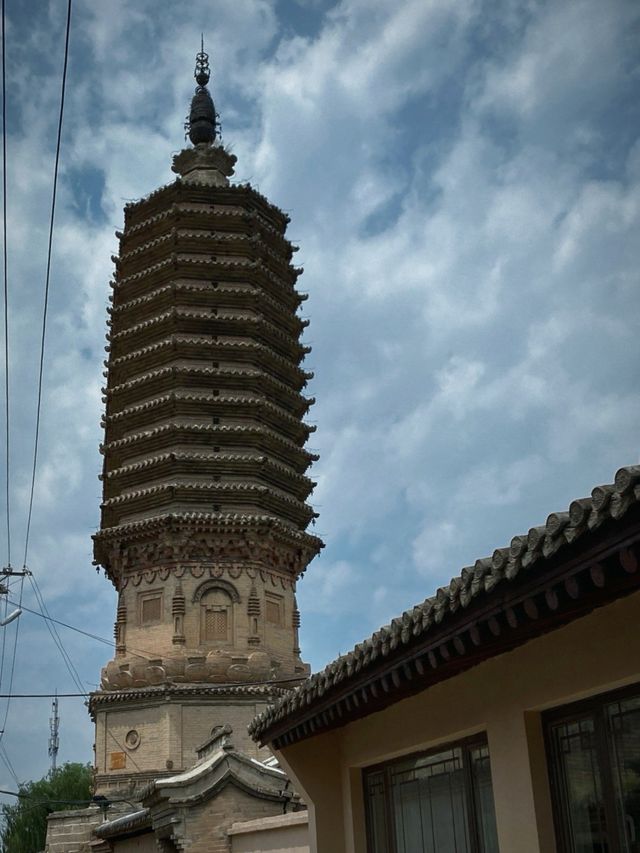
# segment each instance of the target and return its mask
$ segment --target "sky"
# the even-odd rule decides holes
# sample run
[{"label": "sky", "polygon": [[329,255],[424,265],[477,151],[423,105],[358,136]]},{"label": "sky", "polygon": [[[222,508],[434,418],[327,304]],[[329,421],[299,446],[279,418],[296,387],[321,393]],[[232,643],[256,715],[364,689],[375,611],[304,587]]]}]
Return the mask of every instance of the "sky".
[{"label": "sky", "polygon": [[[632,0],[573,0],[569,3],[508,0],[192,0],[74,0],[48,323],[40,452],[28,562],[53,617],[110,640],[116,604],[112,585],[92,567],[91,536],[99,523],[100,416],[107,299],[123,205],[172,180],[171,155],[184,146],[184,119],[193,90],[193,62],[203,31],[213,70],[211,90],[222,121],[223,140],[237,156],[236,180],[250,182],[292,217],[288,235],[300,248],[295,260],[306,269],[297,286],[309,293],[306,368],[314,371],[311,449],[320,453],[312,502],[320,515],[314,530],[327,544],[299,584],[302,656],[317,670],[476,561],[612,478],[620,466],[640,462],[639,321],[640,217],[640,6]],[[65,0],[7,0],[8,265],[10,352],[12,563],[22,565],[33,438],[42,300],[66,9]],[[76,690],[42,619],[25,612],[6,632],[7,662],[19,628],[13,690],[16,694]],[[20,781],[46,774],[49,700],[0,699],[0,722],[8,714],[2,744]],[[91,761],[92,728],[82,699],[61,699],[60,760]],[[60,627],[63,643],[87,689],[94,689],[110,647]],[[15,790],[16,780],[0,761],[0,787]],[[37,607],[28,582],[23,602]],[[10,665],[6,663],[1,689],[7,693]]]}]

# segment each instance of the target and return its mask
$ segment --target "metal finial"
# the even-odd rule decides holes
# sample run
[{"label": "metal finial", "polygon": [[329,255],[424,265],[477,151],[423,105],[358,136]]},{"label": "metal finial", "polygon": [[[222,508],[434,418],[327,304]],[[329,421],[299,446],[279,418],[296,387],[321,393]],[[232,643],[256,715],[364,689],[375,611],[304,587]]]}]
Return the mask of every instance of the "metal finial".
[{"label": "metal finial", "polygon": [[196,64],[194,74],[194,76],[199,87],[205,87],[209,81],[210,77],[209,58],[208,54],[204,52],[204,45],[203,34],[201,34],[201,51],[196,56]]},{"label": "metal finial", "polygon": [[210,79],[209,56],[204,50],[204,42],[203,35],[201,35],[201,50],[196,56],[196,64],[194,74],[197,86],[191,105],[190,113],[186,125],[191,142],[195,145],[203,143],[210,144],[214,143],[216,137],[217,123],[217,116],[212,98],[206,86]]}]

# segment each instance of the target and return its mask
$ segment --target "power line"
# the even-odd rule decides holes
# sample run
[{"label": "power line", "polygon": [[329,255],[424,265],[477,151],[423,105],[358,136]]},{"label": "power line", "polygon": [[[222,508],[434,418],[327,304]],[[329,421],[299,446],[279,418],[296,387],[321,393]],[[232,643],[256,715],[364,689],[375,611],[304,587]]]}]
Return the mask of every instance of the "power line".
[{"label": "power line", "polygon": [[72,0],[68,0],[67,9],[64,58],[58,125],[52,196],[51,207],[46,271],[43,309],[38,386],[33,461],[28,514],[26,528],[23,564],[26,568],[36,477],[40,425],[46,333],[52,250],[57,188],[62,131],[69,50],[71,19]]},{"label": "power line", "polygon": [[[44,618],[52,638],[59,650],[70,674],[79,692],[85,699],[89,699],[89,694],[83,688],[83,684],[79,674],[64,645],[55,625],[55,621],[51,617],[39,587],[36,579],[31,572],[28,575],[41,611],[40,615]],[[108,727],[107,732],[111,738],[122,752],[125,752],[125,748],[111,731]],[[138,771],[142,772],[142,769],[131,754],[130,759]],[[12,698],[8,697],[7,708]],[[2,732],[0,732],[0,740],[2,736]]]},{"label": "power line", "polygon": [[[5,624],[2,634],[2,644],[0,662],[0,686],[1,688],[4,670],[5,654],[7,628],[7,624]],[[8,592],[4,599],[4,606],[3,621],[6,620],[8,612],[8,605],[9,601]]]},{"label": "power line", "polygon": [[7,553],[8,566],[11,567],[11,540],[10,507],[10,434],[9,428],[10,418],[9,395],[9,331],[8,308],[8,258],[7,235],[7,159],[6,152],[7,148],[6,119],[6,60],[5,37],[5,0],[2,0],[2,16],[1,32],[2,54],[2,176],[3,198],[3,270],[4,292],[4,318],[5,398],[5,446],[6,484],[5,491],[6,513]]},{"label": "power line", "polygon": [[3,744],[0,750],[0,758],[18,787],[20,786],[20,781],[18,778],[14,768],[6,750]]},{"label": "power line", "polygon": [[51,699],[56,697],[59,698],[87,698],[88,694],[84,692],[54,693],[41,693],[19,694],[0,694],[0,698],[25,699],[44,698]]},{"label": "power line", "polygon": [[47,607],[37,582],[33,574],[28,574],[37,601],[41,611],[40,615],[45,619],[49,631],[54,643],[58,648],[61,654],[72,679],[79,691],[83,691],[83,685],[80,676],[63,644],[54,622],[51,618]]},{"label": "power line", "polygon": [[[94,634],[62,621],[51,617],[48,611],[45,613],[34,610],[23,604],[20,606],[23,611],[39,617],[47,621],[68,629],[102,643],[111,647],[115,647],[115,642]],[[291,676],[293,677],[279,678],[272,680],[268,680],[245,682],[229,682],[222,686],[233,686],[241,684],[263,685],[284,683],[302,680],[298,676]],[[157,657],[157,651],[152,651],[135,646],[127,645],[129,650]],[[183,656],[179,654],[171,654],[163,656],[169,659],[182,659]],[[52,698],[56,694],[37,694],[37,696]],[[60,697],[72,695],[87,695],[86,692],[79,694],[58,694]],[[10,604],[18,606],[18,602],[13,600],[8,600]]]},{"label": "power line", "polygon": [[[11,702],[11,697],[16,661],[20,620],[18,619],[16,623],[12,656],[11,661],[11,669],[10,671],[8,696],[2,725],[0,732],[0,744],[1,744],[6,728]],[[21,579],[19,600],[18,607],[21,607],[23,594],[24,580],[24,574]],[[5,633],[7,629],[5,625],[4,629]]]},{"label": "power line", "polygon": [[10,774],[18,787],[21,786],[14,768],[3,744],[0,744],[0,759],[5,765]]},{"label": "power line", "polygon": [[[26,612],[38,616],[50,622],[74,631],[78,633],[110,646],[111,647],[115,647],[115,642],[86,631],[45,614],[32,609],[23,604],[22,609]],[[9,599],[9,603],[15,604],[17,603]],[[139,649],[132,648],[132,650],[137,650]]]},{"label": "power line", "polygon": [[[112,640],[110,640],[77,627],[57,619],[51,616],[47,609],[45,613],[34,610],[23,604],[20,605],[22,610],[50,622],[73,631],[82,635],[88,637],[113,648],[117,644]],[[300,676],[292,676],[294,677],[280,678],[274,682],[270,681],[250,682],[253,684],[258,684],[283,683],[289,681],[300,681]],[[127,644],[129,650],[157,657],[157,650],[153,651],[134,646]],[[171,654],[163,656],[169,659],[182,659],[183,655],[179,654]],[[14,605],[18,606],[18,602],[8,598],[8,603]],[[53,697],[54,693],[46,695]],[[35,575],[31,575],[35,579]],[[65,694],[57,694],[61,696]]]}]

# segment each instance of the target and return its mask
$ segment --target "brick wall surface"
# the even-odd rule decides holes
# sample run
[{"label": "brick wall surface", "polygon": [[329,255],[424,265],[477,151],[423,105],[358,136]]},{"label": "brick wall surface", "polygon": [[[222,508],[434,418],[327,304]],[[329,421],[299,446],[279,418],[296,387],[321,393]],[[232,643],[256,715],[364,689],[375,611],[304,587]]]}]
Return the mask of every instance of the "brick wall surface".
[{"label": "brick wall surface", "polygon": [[55,812],[48,817],[47,834],[46,838],[45,853],[87,853],[93,829],[102,822],[103,817],[101,811],[93,806],[87,809]]}]

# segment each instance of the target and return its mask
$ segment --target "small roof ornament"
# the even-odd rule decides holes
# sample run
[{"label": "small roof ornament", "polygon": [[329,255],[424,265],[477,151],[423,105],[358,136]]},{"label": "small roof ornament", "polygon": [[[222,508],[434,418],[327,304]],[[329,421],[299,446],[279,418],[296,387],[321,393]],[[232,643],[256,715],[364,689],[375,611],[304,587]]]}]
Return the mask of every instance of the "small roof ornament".
[{"label": "small roof ornament", "polygon": [[206,144],[213,144],[216,138],[217,126],[217,115],[211,95],[206,87],[210,77],[209,56],[204,50],[203,35],[201,41],[201,50],[196,56],[196,63],[194,75],[197,85],[191,104],[191,108],[187,122],[188,135],[193,145]]}]

